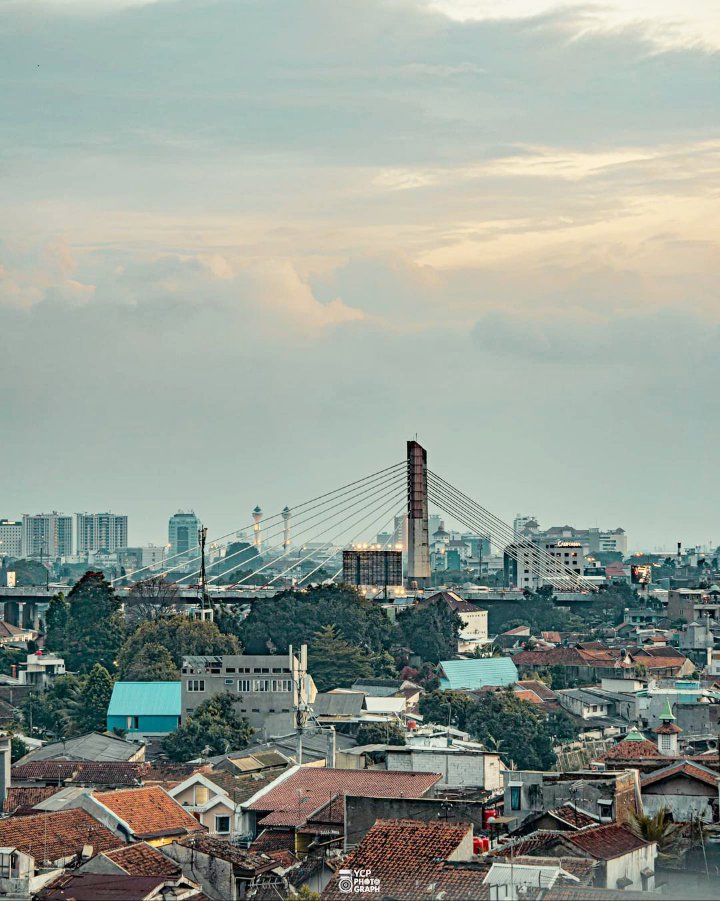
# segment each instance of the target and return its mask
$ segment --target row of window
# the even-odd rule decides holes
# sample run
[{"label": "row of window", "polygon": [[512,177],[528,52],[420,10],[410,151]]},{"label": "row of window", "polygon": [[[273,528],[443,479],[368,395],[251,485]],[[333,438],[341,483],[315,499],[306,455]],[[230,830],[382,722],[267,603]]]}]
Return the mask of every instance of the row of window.
[{"label": "row of window", "polygon": [[[290,679],[239,679],[237,682],[237,692],[269,692],[285,693],[293,691],[293,681]],[[187,692],[205,692],[205,680],[201,679],[189,679],[187,682]],[[232,679],[225,679],[224,682],[228,689],[234,688],[236,680]]]}]

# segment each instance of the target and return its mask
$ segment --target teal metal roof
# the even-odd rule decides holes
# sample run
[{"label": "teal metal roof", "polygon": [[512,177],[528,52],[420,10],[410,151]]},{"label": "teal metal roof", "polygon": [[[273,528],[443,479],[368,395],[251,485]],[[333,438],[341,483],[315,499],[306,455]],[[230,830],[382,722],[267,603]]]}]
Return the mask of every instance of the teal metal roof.
[{"label": "teal metal roof", "polygon": [[504,686],[512,684],[518,680],[518,670],[510,657],[493,657],[465,660],[440,661],[443,675],[440,680],[440,688],[453,690],[466,689],[477,689],[486,686]]},{"label": "teal metal roof", "polygon": [[118,682],[114,685],[107,716],[181,716],[181,681],[164,682],[154,681],[152,682]]}]

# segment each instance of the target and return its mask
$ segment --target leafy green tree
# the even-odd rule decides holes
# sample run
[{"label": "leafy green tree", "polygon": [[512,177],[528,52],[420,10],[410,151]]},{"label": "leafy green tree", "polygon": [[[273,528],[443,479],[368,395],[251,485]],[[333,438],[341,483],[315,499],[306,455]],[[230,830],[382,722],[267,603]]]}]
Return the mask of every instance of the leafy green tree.
[{"label": "leafy green tree", "polygon": [[419,711],[424,721],[447,725],[450,717],[450,725],[466,732],[468,715],[473,711],[476,703],[470,695],[461,692],[451,691],[435,690],[420,698]]},{"label": "leafy green tree", "polygon": [[440,600],[431,604],[414,608],[402,614],[398,621],[398,627],[403,643],[423,660],[434,663],[454,657],[457,652],[457,645],[459,633],[462,626],[462,620],[444,601]]},{"label": "leafy green tree", "polygon": [[249,654],[286,653],[290,645],[297,647],[310,641],[311,637],[325,626],[334,626],[341,637],[373,655],[389,649],[393,645],[394,627],[382,610],[349,585],[322,585],[303,591],[289,591],[271,599],[255,601],[250,613],[240,626],[238,636]]},{"label": "leafy green tree", "polygon": [[76,729],[81,733],[95,731],[105,731],[107,718],[107,712],[113,688],[113,680],[108,671],[101,664],[96,663],[84,681],[78,696],[73,717]]},{"label": "leafy green tree", "polygon": [[[132,673],[141,671],[147,661],[147,655],[142,653],[147,644],[159,645],[165,648],[176,667],[181,666],[183,655],[216,655],[241,653],[240,645],[234,636],[222,634],[215,623],[208,620],[191,620],[184,616],[177,616],[143,623],[127,638],[118,654],[118,664],[121,678],[125,680],[133,678]],[[168,658],[164,658],[166,666]]]},{"label": "leafy green tree", "polygon": [[64,594],[60,593],[51,599],[46,615],[46,627],[45,648],[61,655],[66,652],[66,643],[67,627],[70,610],[70,605]]},{"label": "leafy green tree", "polygon": [[88,673],[97,662],[110,671],[114,671],[119,650],[125,635],[125,631],[120,602],[111,586],[100,572],[87,572],[73,588],[68,597],[69,609],[66,625],[63,655],[68,669],[82,673]]},{"label": "leafy green tree", "polygon": [[28,735],[37,735],[41,737],[56,740],[70,737],[77,732],[75,721],[78,700],[85,679],[69,673],[56,679],[50,687],[43,691],[31,691],[22,700],[19,705]]},{"label": "leafy green tree", "polygon": [[667,860],[677,859],[679,856],[684,823],[674,823],[668,808],[662,807],[654,814],[632,814],[627,825],[635,836],[649,842],[657,842],[658,854],[660,858]]},{"label": "leafy green tree", "polygon": [[40,561],[32,559],[23,559],[12,560],[12,563],[5,562],[3,568],[3,572],[14,571],[16,575],[16,586],[22,587],[47,586],[49,577],[49,571]]},{"label": "leafy green tree", "polygon": [[388,722],[384,723],[377,722],[360,725],[357,732],[356,739],[358,745],[379,744],[386,744],[396,746],[401,746],[406,744],[406,739],[404,730],[397,724]]},{"label": "leafy green tree", "polygon": [[123,679],[127,681],[177,681],[180,677],[180,671],[168,649],[163,645],[156,643],[150,643],[140,648],[136,656],[131,659],[123,673]]},{"label": "leafy green tree", "polygon": [[344,640],[332,626],[327,625],[313,635],[308,648],[308,669],[319,691],[326,691],[335,687],[348,688],[359,678],[371,676],[373,672],[372,660],[362,649]]},{"label": "leafy green tree", "polygon": [[28,753],[30,749],[26,743],[21,738],[13,735],[11,738],[11,762],[13,764]]},{"label": "leafy green tree", "polygon": [[191,716],[187,717],[175,731],[166,736],[162,743],[162,749],[171,760],[183,762],[205,756],[220,755],[246,747],[252,735],[253,731],[246,720],[237,714],[235,706],[239,699],[237,695],[226,693],[211,698],[202,703]]},{"label": "leafy green tree", "polygon": [[0,646],[0,672],[8,674],[12,673],[12,666],[16,665],[25,660],[25,652],[18,648],[14,648],[5,646]]}]

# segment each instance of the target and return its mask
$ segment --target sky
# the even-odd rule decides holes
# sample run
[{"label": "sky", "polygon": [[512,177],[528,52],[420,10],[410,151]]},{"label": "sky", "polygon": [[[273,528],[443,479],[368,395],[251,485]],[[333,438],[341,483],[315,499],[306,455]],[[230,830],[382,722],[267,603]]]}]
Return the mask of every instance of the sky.
[{"label": "sky", "polygon": [[0,412],[1,416],[0,517],[44,510],[126,512],[131,543],[164,542],[170,513],[193,508],[215,535],[247,525],[256,502],[272,513],[403,459],[406,439],[419,435],[434,470],[507,521],[519,512],[536,514],[542,525],[625,527],[633,549],[719,541],[715,448],[720,440],[720,227],[720,1],[634,0],[603,4],[454,0],[0,0]]}]

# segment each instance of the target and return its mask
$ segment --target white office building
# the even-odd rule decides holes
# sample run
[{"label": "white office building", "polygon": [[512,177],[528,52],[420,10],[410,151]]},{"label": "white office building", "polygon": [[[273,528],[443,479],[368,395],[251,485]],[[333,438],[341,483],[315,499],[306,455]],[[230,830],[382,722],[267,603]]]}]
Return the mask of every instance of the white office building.
[{"label": "white office building", "polygon": [[22,530],[22,556],[49,559],[72,556],[73,552],[73,522],[71,516],[54,512],[31,515],[24,514]]},{"label": "white office building", "polygon": [[13,520],[4,519],[0,519],[0,558],[5,557],[21,557],[22,553],[22,522]]},{"label": "white office building", "polygon": [[113,552],[128,545],[128,519],[126,515],[118,515],[109,513],[76,513],[77,554],[81,555],[103,551]]}]

